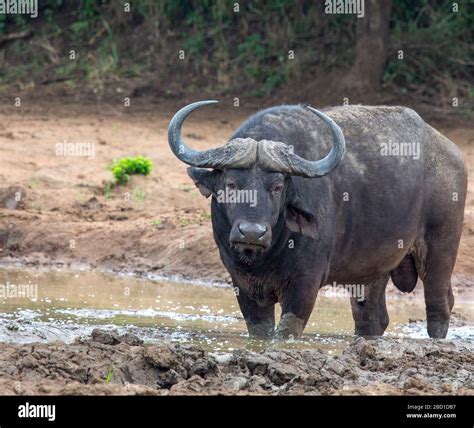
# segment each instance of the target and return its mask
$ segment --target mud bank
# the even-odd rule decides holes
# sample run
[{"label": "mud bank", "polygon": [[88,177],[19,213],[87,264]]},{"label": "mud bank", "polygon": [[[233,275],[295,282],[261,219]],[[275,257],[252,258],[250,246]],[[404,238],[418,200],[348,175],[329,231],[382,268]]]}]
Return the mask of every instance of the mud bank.
[{"label": "mud bank", "polygon": [[[0,164],[0,262],[19,263],[29,266],[87,267],[146,275],[173,276],[228,282],[229,277],[221,262],[212,235],[209,201],[201,196],[187,175],[185,166],[174,157],[165,138],[169,119],[176,109],[175,105],[164,105],[139,112],[116,116],[91,114],[89,109],[75,111],[47,104],[23,115],[0,112],[0,158],[9,160]],[[185,136],[194,149],[202,149],[222,145],[253,109],[224,109],[210,112],[198,112],[186,122]],[[468,185],[464,230],[453,280],[454,290],[461,292],[474,286],[474,186]],[[109,186],[113,176],[107,168],[115,158],[138,154],[145,155],[153,161],[154,169],[149,177],[134,176],[126,186]],[[464,154],[470,177],[474,177],[474,130],[470,122],[466,121],[448,129],[435,122],[431,123],[457,144]],[[95,158],[80,157],[68,158],[55,155],[55,144],[63,140],[92,142],[95,146]]]},{"label": "mud bank", "polygon": [[375,340],[356,339],[339,355],[331,356],[319,349],[300,350],[270,349],[259,352],[240,350],[231,353],[215,354],[191,345],[147,345],[130,333],[120,336],[117,332],[95,329],[90,337],[76,340],[72,345],[62,343],[17,345],[0,344],[0,394],[138,394],[142,395],[223,394],[295,395],[302,394],[329,395],[403,394],[416,395],[445,394],[474,394],[474,343],[460,341],[379,338]]},{"label": "mud bank", "polygon": [[[182,279],[192,279],[199,278],[206,281],[230,282],[230,278],[219,259],[217,248],[213,240],[210,224],[197,224],[184,227],[174,225],[176,221],[187,222],[192,220],[158,220],[151,218],[138,219],[128,222],[123,219],[121,223],[89,220],[91,223],[80,223],[84,220],[72,221],[64,219],[57,222],[47,216],[39,216],[24,212],[0,209],[0,222],[6,227],[0,227],[0,263],[4,265],[16,265],[30,267],[59,267],[73,269],[99,269],[116,273],[129,274],[144,277],[176,277]],[[157,227],[151,224],[155,221],[165,222],[164,226]],[[198,213],[188,215],[198,219],[202,214]]]}]

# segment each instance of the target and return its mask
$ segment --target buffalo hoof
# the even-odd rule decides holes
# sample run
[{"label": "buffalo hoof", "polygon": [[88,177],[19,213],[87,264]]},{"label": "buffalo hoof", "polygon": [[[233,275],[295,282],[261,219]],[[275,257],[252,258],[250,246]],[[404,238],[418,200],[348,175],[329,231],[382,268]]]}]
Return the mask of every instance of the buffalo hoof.
[{"label": "buffalo hoof", "polygon": [[277,340],[285,340],[291,338],[295,338],[300,337],[302,333],[304,328],[304,321],[295,315],[291,313],[287,313],[282,316],[280,322],[275,332],[274,338]]},{"label": "buffalo hoof", "polygon": [[430,338],[439,339],[444,339],[446,336],[448,331],[449,325],[449,320],[428,320],[427,323],[427,328],[428,334]]},{"label": "buffalo hoof", "polygon": [[274,329],[274,323],[259,323],[257,324],[247,324],[248,333],[250,338],[253,339],[264,340],[268,340],[273,337]]},{"label": "buffalo hoof", "polygon": [[365,338],[378,337],[383,335],[388,323],[382,322],[374,321],[369,323],[360,323],[356,324],[355,331],[355,335],[364,337]]}]

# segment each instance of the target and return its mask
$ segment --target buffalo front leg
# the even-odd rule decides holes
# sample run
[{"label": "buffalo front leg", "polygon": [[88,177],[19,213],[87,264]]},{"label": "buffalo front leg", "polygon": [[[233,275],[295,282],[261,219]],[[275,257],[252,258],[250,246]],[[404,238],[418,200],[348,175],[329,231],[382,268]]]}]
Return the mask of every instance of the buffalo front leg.
[{"label": "buffalo front leg", "polygon": [[237,288],[237,298],[240,309],[244,317],[249,335],[251,338],[262,339],[268,339],[272,337],[275,325],[275,309],[274,304],[267,306],[262,306],[245,294],[244,292]]},{"label": "buffalo front leg", "polygon": [[361,336],[379,336],[383,334],[389,323],[389,319],[385,299],[385,291],[389,276],[389,275],[369,283],[362,286],[363,295],[355,296],[351,296],[351,303],[352,313],[355,324],[355,334]]},{"label": "buffalo front leg", "polygon": [[284,298],[281,305],[282,307],[282,314],[277,328],[275,332],[275,338],[281,340],[281,339],[296,338],[301,336],[309,318],[313,310],[318,292],[318,287],[312,283],[310,286],[289,286],[290,291]]}]

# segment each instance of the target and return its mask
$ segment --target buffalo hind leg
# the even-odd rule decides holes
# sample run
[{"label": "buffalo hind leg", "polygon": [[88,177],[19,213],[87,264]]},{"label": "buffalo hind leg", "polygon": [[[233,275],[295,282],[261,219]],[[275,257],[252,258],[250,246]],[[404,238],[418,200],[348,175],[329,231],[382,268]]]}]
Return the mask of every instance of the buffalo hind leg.
[{"label": "buffalo hind leg", "polygon": [[451,278],[456,260],[457,253],[462,227],[462,217],[459,217],[456,224],[452,222],[457,219],[455,218],[450,222],[446,221],[439,230],[433,229],[426,235],[430,238],[425,238],[426,246],[426,257],[418,262],[426,267],[424,274],[421,279],[423,280],[428,335],[432,338],[445,338],[448,331],[451,312],[454,302],[454,298],[451,283]]},{"label": "buffalo hind leg", "polygon": [[383,334],[389,323],[389,319],[385,299],[385,289],[390,275],[385,276],[368,284],[363,284],[364,295],[359,297],[351,297],[351,303],[352,313],[355,324],[355,334],[361,336],[379,336]]},{"label": "buffalo hind leg", "polygon": [[275,305],[265,306],[261,306],[256,302],[247,296],[243,291],[239,290],[237,297],[238,303],[246,323],[249,336],[256,339],[270,339],[273,335],[275,324]]},{"label": "buffalo hind leg", "polygon": [[448,331],[451,312],[454,302],[454,298],[451,285],[451,276],[452,268],[441,260],[432,264],[431,267],[423,281],[425,302],[426,307],[427,327],[428,335],[432,338],[445,338]]}]

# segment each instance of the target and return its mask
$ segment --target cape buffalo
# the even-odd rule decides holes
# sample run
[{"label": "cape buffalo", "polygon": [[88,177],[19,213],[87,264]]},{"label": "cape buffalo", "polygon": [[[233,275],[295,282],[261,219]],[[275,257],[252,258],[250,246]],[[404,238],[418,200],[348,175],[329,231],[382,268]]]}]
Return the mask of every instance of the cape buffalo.
[{"label": "cape buffalo", "polygon": [[[284,338],[301,335],[314,306],[319,289],[326,284],[363,284],[364,298],[350,297],[356,334],[366,336],[382,335],[389,323],[385,299],[385,288],[390,277],[397,288],[405,292],[413,291],[419,277],[423,281],[428,333],[431,338],[444,338],[447,334],[451,310],[454,302],[451,280],[461,234],[468,175],[458,147],[425,122],[410,108],[385,106],[344,106],[327,109],[324,113],[308,106],[284,105],[260,111],[246,120],[223,147],[200,151],[189,148],[180,135],[184,119],[196,108],[218,102],[209,100],[193,103],[178,111],[169,123],[168,140],[173,153],[182,161],[192,166],[188,173],[202,194],[212,198],[211,208],[213,232],[222,260],[238,290],[237,296],[250,336]],[[254,195],[254,201],[223,197],[232,193]],[[277,302],[281,304],[282,316],[275,330],[275,306]]]}]

